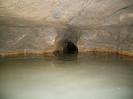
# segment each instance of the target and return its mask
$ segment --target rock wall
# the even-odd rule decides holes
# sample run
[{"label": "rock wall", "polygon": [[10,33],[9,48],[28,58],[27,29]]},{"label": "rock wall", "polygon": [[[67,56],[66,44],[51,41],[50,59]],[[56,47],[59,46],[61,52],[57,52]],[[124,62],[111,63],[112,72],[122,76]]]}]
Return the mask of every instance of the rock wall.
[{"label": "rock wall", "polygon": [[77,45],[80,51],[89,51],[93,50],[106,51],[113,51],[133,55],[133,0],[114,0],[116,1],[110,0],[1,0],[0,3],[0,53],[4,53],[11,52],[52,52],[60,47],[60,43],[61,43],[63,39],[70,39],[73,43]]}]

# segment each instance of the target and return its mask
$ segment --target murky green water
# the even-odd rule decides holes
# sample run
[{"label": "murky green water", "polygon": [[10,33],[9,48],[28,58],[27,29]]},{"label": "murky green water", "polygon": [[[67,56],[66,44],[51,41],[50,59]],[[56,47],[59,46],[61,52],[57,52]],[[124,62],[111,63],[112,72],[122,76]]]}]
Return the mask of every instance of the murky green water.
[{"label": "murky green water", "polygon": [[133,99],[133,60],[131,59],[122,58],[115,56],[106,54],[81,54],[76,57],[30,57],[4,58],[0,58],[0,99]]}]

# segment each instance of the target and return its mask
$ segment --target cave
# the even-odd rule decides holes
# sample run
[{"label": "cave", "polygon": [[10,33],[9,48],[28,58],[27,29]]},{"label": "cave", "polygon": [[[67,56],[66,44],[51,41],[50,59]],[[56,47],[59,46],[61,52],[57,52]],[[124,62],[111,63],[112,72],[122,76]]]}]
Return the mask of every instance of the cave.
[{"label": "cave", "polygon": [[65,41],[63,45],[63,54],[71,55],[72,54],[77,54],[78,52],[78,48],[77,47],[73,42],[69,41]]},{"label": "cave", "polygon": [[0,99],[133,99],[133,0],[0,0]]}]

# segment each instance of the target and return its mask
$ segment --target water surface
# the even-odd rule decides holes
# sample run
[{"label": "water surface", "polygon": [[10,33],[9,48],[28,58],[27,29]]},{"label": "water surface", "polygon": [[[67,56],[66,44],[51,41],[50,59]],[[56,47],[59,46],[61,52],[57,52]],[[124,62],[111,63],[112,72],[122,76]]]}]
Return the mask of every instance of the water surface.
[{"label": "water surface", "polygon": [[124,58],[113,55],[105,54],[97,54],[92,53],[88,54],[81,54],[76,57],[66,56],[68,57],[22,57],[0,58],[0,99],[133,99],[133,59]]}]

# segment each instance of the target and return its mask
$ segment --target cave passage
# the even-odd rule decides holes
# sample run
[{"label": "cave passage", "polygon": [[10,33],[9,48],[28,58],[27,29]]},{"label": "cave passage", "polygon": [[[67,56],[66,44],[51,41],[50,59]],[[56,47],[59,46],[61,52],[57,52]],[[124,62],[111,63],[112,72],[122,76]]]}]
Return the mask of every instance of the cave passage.
[{"label": "cave passage", "polygon": [[78,48],[77,47],[73,42],[66,40],[63,45],[63,54],[77,54],[78,52]]}]

